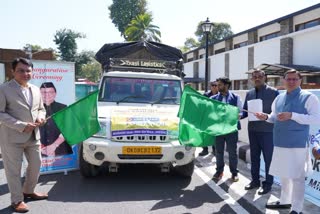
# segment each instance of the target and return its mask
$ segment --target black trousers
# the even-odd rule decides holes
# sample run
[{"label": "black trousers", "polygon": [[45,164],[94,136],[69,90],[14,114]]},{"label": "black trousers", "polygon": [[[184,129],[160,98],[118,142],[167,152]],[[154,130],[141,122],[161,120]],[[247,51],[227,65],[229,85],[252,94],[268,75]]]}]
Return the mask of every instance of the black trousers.
[{"label": "black trousers", "polygon": [[271,132],[256,132],[250,131],[248,132],[249,136],[250,148],[251,166],[251,170],[252,182],[256,184],[260,183],[260,159],[261,153],[263,154],[263,158],[265,163],[266,180],[262,183],[263,187],[271,187],[273,183],[273,178],[274,177],[269,174],[269,170],[272,158],[273,150],[273,133]]}]

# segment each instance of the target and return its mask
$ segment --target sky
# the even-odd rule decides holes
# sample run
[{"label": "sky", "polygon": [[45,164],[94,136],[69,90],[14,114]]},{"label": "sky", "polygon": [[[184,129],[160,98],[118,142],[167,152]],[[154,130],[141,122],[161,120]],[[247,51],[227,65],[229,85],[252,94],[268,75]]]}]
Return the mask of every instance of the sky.
[{"label": "sky", "polygon": [[[85,34],[86,38],[77,40],[78,48],[78,52],[85,50],[97,51],[106,43],[123,42],[124,40],[117,29],[111,21],[109,14],[108,6],[112,4],[112,0],[1,0],[0,9],[0,48],[21,49],[27,44],[39,45],[43,48],[51,48],[58,49],[53,41],[56,31],[65,28]],[[162,35],[161,37],[162,43],[176,47],[182,47],[187,37],[195,37],[194,33],[199,22],[205,21],[207,17],[213,22],[225,22],[230,24],[233,33],[238,33],[313,5],[320,3],[320,1],[314,0],[199,0],[147,0],[148,4],[147,8],[153,15],[153,24],[159,26]]]}]

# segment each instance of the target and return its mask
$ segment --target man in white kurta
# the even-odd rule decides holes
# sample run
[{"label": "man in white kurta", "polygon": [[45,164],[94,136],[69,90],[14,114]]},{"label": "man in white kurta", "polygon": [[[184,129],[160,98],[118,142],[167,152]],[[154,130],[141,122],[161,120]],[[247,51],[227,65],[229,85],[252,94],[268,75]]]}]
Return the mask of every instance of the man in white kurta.
[{"label": "man in white kurta", "polygon": [[280,201],[269,203],[265,207],[271,209],[291,208],[291,213],[293,214],[301,212],[303,208],[307,155],[308,150],[307,143],[309,132],[309,124],[320,124],[320,103],[318,99],[315,95],[305,91],[302,91],[300,87],[302,78],[300,72],[293,70],[291,70],[285,73],[284,80],[287,91],[279,95],[274,101],[272,105],[272,110],[271,114],[260,113],[256,113],[256,115],[259,119],[274,123],[274,150],[270,168],[270,174],[279,177],[282,185]]}]

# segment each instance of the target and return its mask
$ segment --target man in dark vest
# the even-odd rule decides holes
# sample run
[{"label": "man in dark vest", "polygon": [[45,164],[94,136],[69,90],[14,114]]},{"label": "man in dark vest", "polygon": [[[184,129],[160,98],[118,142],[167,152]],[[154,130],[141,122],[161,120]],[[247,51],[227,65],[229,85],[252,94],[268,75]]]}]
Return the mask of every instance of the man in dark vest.
[{"label": "man in dark vest", "polygon": [[320,124],[320,103],[316,95],[306,91],[302,91],[300,86],[302,81],[302,76],[297,70],[288,70],[284,76],[284,83],[287,90],[279,95],[274,101],[272,105],[272,113],[268,114],[260,112],[255,114],[258,119],[274,123],[273,138],[274,146],[274,150],[270,167],[270,174],[279,177],[281,182],[281,193],[280,200],[266,205],[267,209],[276,209],[291,208],[291,214],[299,214],[303,209],[305,186],[305,179],[307,170],[306,163],[307,165],[308,149],[307,143],[309,136],[310,124]]},{"label": "man in dark vest", "polygon": [[[238,175],[238,171],[237,166],[238,162],[237,149],[238,135],[238,131],[236,132],[216,137],[216,172],[213,177],[215,180],[219,180],[222,178],[224,169],[224,153],[225,143],[227,146],[227,150],[229,154],[229,165],[230,171],[232,175],[231,180],[236,183],[239,180]],[[241,100],[239,96],[229,91],[229,89],[231,86],[231,82],[229,78],[225,77],[217,78],[218,91],[220,92],[217,94],[212,96],[211,98],[219,101],[225,103],[236,106],[240,109],[242,109],[242,105]],[[238,130],[240,130],[240,124],[238,121]],[[239,117],[242,115],[240,113]]]},{"label": "man in dark vest", "polygon": [[[204,95],[205,96],[209,98],[214,95],[218,93],[218,90],[217,83],[218,82],[214,81],[210,83],[211,88],[210,91],[205,92]],[[208,151],[208,147],[203,147],[203,149],[199,154],[199,156],[204,156],[208,154],[209,153]],[[215,155],[215,147],[216,146],[212,145],[212,154]]]},{"label": "man in dark vest", "polygon": [[[250,146],[251,168],[251,175],[252,181],[245,187],[245,191],[246,190],[254,189],[260,187],[260,157],[262,152],[265,165],[265,173],[266,179],[262,183],[262,188],[258,192],[259,195],[265,194],[269,192],[273,183],[273,176],[269,175],[269,170],[273,152],[273,124],[265,121],[252,121],[248,120],[248,133]],[[267,113],[271,113],[271,107],[272,103],[276,97],[279,93],[276,89],[271,87],[266,84],[266,77],[264,71],[260,70],[254,70],[251,79],[254,84],[254,88],[248,91],[245,100],[243,109],[253,112],[248,109],[248,101],[250,101],[258,99],[262,100],[262,104],[263,112]],[[245,118],[249,115],[244,110],[242,118]]]},{"label": "man in dark vest", "polygon": [[[59,156],[63,155],[72,154],[72,149],[70,145],[66,143],[66,142],[60,131],[57,127],[53,120],[51,118],[47,120],[44,126],[40,127],[42,154],[44,156]],[[40,86],[40,90],[46,111],[46,118],[59,111],[66,107],[66,105],[55,101],[56,95],[56,88],[52,82],[45,82]]]}]

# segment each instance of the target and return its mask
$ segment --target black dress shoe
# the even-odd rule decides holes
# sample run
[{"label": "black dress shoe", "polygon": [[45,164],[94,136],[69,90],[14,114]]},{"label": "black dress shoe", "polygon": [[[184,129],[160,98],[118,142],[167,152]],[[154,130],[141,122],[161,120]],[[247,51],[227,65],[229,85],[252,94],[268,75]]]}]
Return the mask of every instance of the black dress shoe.
[{"label": "black dress shoe", "polygon": [[24,193],[23,192],[24,198],[24,199],[37,200],[43,200],[48,198],[48,194],[46,193],[39,193],[35,192],[30,194]]},{"label": "black dress shoe", "polygon": [[304,213],[300,212],[299,213],[293,210],[288,214],[302,214]]},{"label": "black dress shoe", "polygon": [[199,156],[204,156],[208,154],[209,152],[208,151],[208,147],[204,147],[203,149],[199,154]]},{"label": "black dress shoe", "polygon": [[264,187],[262,188],[258,191],[258,195],[261,195],[266,194],[271,191],[271,188],[267,187],[269,188]]},{"label": "black dress shoe", "polygon": [[291,208],[291,204],[280,204],[280,201],[276,201],[276,202],[267,203],[266,206],[267,209],[287,209]]},{"label": "black dress shoe", "polygon": [[249,190],[257,188],[261,187],[260,186],[260,184],[257,184],[252,182],[250,183],[249,184],[245,186],[245,190]]}]

